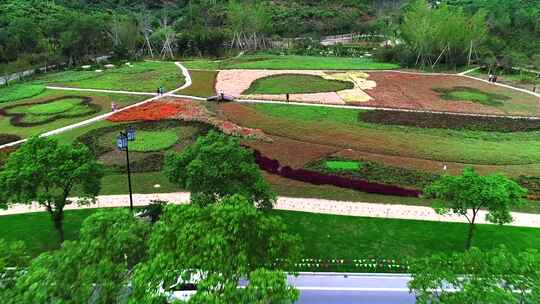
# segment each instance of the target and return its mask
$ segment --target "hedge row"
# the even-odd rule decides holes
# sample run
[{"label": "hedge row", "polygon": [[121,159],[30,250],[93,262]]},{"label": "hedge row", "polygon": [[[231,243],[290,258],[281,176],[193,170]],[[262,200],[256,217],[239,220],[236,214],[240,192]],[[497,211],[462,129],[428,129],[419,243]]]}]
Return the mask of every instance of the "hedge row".
[{"label": "hedge row", "polygon": [[420,196],[420,191],[402,188],[397,186],[374,183],[367,181],[349,178],[302,169],[294,169],[288,166],[281,167],[279,161],[277,160],[266,157],[260,153],[260,151],[255,150],[254,153],[256,162],[262,170],[288,178],[317,185],[330,185],[345,188],[363,191],[363,192],[397,196],[414,197]]},{"label": "hedge row", "polygon": [[517,119],[501,117],[479,117],[467,115],[431,113],[374,110],[372,111],[361,112],[358,119],[363,122],[390,125],[395,125],[410,126],[422,128],[437,128],[463,130],[483,131],[494,132],[507,132],[530,131],[540,130],[540,120],[524,119],[526,118]]}]

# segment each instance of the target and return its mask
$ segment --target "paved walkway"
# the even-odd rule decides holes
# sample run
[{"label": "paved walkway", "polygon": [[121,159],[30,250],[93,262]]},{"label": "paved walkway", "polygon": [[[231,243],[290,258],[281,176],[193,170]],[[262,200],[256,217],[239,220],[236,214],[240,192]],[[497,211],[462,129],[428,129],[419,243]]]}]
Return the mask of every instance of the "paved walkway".
[{"label": "paved walkway", "polygon": [[[274,209],[293,211],[298,211],[314,213],[365,217],[430,221],[464,223],[468,222],[464,217],[452,215],[443,216],[436,214],[432,208],[423,206],[416,206],[389,204],[382,204],[355,202],[338,201],[310,198],[301,198],[279,197]],[[189,202],[190,193],[184,192],[173,193],[133,194],[134,206],[144,206],[156,200],[172,202],[178,204],[184,204]],[[97,197],[96,204],[88,206],[68,205],[65,210],[92,208],[129,207],[129,195],[107,195]],[[540,228],[540,214],[517,213],[512,213],[514,220],[509,226],[533,227]],[[6,210],[0,210],[0,216],[26,213],[44,211],[44,209],[38,205],[14,205]],[[481,210],[476,223],[483,224],[489,224],[485,219],[485,212]]]}]

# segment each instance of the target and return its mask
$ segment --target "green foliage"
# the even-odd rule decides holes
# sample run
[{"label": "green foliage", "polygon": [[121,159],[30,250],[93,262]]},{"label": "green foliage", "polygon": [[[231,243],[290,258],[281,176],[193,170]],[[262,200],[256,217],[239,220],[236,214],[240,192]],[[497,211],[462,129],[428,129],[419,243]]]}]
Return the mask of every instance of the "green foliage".
[{"label": "green foliage", "polygon": [[[409,284],[410,289],[415,293],[417,303],[421,304],[436,303],[492,303],[496,304],[511,303],[533,303],[538,301],[540,294],[540,271],[538,267],[540,260],[540,254],[535,250],[524,251],[518,254],[513,254],[503,247],[490,251],[484,251],[474,248],[464,253],[455,253],[451,255],[436,255],[418,260],[412,263],[411,269],[412,279]],[[450,292],[449,288],[455,289]]]},{"label": "green foliage", "polygon": [[129,283],[130,273],[135,265],[146,259],[146,241],[151,229],[148,224],[136,218],[127,210],[106,209],[95,213],[87,218],[82,224],[79,241],[72,242],[67,240],[59,250],[42,254],[33,261],[24,274],[17,281],[13,303],[46,303],[50,302],[73,303],[89,302],[100,303],[117,303],[119,297]]},{"label": "green foliage", "polygon": [[29,264],[30,260],[24,242],[20,241],[11,242],[7,242],[3,239],[0,239],[0,278],[2,279],[0,285],[0,296],[5,299],[12,297],[12,293],[17,279],[24,273],[24,269]]},{"label": "green foliage", "polygon": [[37,137],[33,137],[21,146],[17,151],[12,153],[0,173],[0,194],[2,204],[31,204],[35,202],[44,207],[50,215],[59,234],[61,243],[64,237],[63,225],[64,207],[72,202],[66,200],[75,186],[80,186],[82,190],[79,195],[81,199],[80,203],[89,203],[99,193],[102,174],[99,166],[88,149],[83,146],[74,147],[67,145],[59,144],[55,139]]},{"label": "green foliage", "polygon": [[[134,303],[156,303],[165,296],[157,292],[161,284],[166,288],[176,283],[178,278],[188,280],[192,275],[199,274],[202,280],[197,284],[198,293],[189,301],[195,303],[248,303],[239,299],[253,298],[258,303],[268,303],[270,299],[285,299],[291,302],[299,295],[285,282],[283,274],[273,270],[292,261],[298,254],[298,241],[296,237],[286,232],[286,226],[277,218],[255,208],[251,202],[240,196],[234,196],[223,199],[219,204],[213,204],[205,208],[194,205],[167,205],[160,221],[156,223],[149,241],[149,260],[137,267],[133,281],[134,285]],[[254,277],[253,286],[243,289],[237,288],[238,280],[243,277]],[[279,258],[279,264],[272,267],[272,262]],[[270,293],[273,289],[277,294]]]},{"label": "green foliage", "polygon": [[251,151],[240,147],[238,139],[227,136],[223,134],[212,131],[204,137],[197,138],[197,142],[187,147],[181,154],[171,153],[166,156],[165,166],[164,170],[170,181],[191,192],[193,201],[201,205],[205,205],[219,201],[227,196],[240,193],[261,208],[272,208],[276,197],[263,177],[258,167],[255,163]]},{"label": "green foliage", "polygon": [[161,130],[159,131],[141,131],[137,132],[137,136],[135,141],[131,142],[129,148],[131,151],[144,152],[160,151],[169,148],[178,142],[179,138],[176,131],[168,130]]},{"label": "green foliage", "polygon": [[404,19],[401,28],[402,36],[405,42],[416,54],[416,64],[435,66],[438,62],[443,62],[447,64],[460,65],[467,63],[468,56],[471,54],[471,47],[477,47],[485,41],[487,33],[486,16],[484,12],[480,11],[473,16],[466,15],[462,9],[443,5],[432,9],[426,0],[417,0],[411,3],[404,15]]},{"label": "green foliage", "polygon": [[353,88],[353,84],[349,82],[325,79],[319,76],[296,74],[282,74],[260,78],[253,82],[247,90],[242,94],[300,94],[326,92],[335,92]]},{"label": "green foliage", "polygon": [[437,88],[433,90],[440,93],[442,98],[444,99],[456,101],[467,101],[489,106],[500,106],[502,105],[511,98],[504,95],[484,92],[478,89],[467,87],[455,87],[451,89]]},{"label": "green foliage", "polygon": [[502,175],[498,174],[482,176],[477,173],[471,168],[466,168],[460,176],[444,176],[427,187],[424,192],[426,196],[435,198],[434,209],[441,214],[453,213],[466,217],[470,225],[469,233],[466,244],[467,249],[471,247],[475,226],[475,222],[480,209],[486,209],[487,213],[486,220],[498,224],[503,224],[512,222],[510,211],[512,207],[524,204],[523,198],[527,192],[515,182]]},{"label": "green foliage", "polygon": [[25,84],[16,84],[0,88],[0,103],[5,102],[14,101],[28,98],[39,95],[44,92],[45,88],[43,85]]}]

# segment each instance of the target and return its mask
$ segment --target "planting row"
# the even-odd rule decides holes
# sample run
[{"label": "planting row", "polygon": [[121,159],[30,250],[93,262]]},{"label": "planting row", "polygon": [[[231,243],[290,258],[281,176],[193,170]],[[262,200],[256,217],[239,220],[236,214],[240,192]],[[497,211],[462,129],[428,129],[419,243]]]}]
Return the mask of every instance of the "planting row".
[{"label": "planting row", "polygon": [[359,112],[359,121],[370,123],[389,125],[393,125],[410,126],[422,128],[433,128],[480,131],[495,132],[508,132],[531,131],[540,130],[540,120],[524,119],[517,119],[501,117],[480,117],[465,115],[442,114],[436,113],[421,113],[413,112],[391,111],[374,110],[374,111]]},{"label": "planting row", "polygon": [[344,188],[359,190],[364,192],[398,196],[413,197],[417,197],[421,195],[420,191],[404,188],[397,186],[374,183],[368,181],[360,180],[329,174],[322,173],[303,169],[294,169],[288,166],[281,167],[278,160],[268,158],[261,154],[260,151],[254,150],[256,163],[264,170],[271,173],[280,175],[286,178],[292,179],[317,185],[331,185]]}]

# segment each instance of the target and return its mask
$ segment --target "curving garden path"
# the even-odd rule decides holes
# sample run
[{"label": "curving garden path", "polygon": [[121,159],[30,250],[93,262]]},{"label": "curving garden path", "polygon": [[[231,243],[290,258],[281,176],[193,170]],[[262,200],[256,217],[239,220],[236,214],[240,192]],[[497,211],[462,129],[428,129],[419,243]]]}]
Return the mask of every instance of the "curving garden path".
[{"label": "curving garden path", "polygon": [[[364,217],[396,219],[464,223],[468,222],[464,217],[453,215],[439,215],[431,207],[393,204],[382,204],[331,200],[308,198],[279,197],[274,208],[280,210],[297,211],[324,214]],[[177,204],[188,204],[191,195],[187,192],[170,193],[133,194],[133,202],[135,206],[145,206],[156,200],[169,202]],[[66,210],[123,207],[129,206],[129,195],[106,195],[97,197],[96,204],[79,206],[75,204],[71,204],[65,207]],[[512,212],[513,222],[507,225],[514,226],[540,228],[540,214],[532,214]],[[0,210],[0,216],[45,211],[43,207],[36,204],[32,205],[20,205],[16,204],[5,210]],[[485,220],[486,211],[480,211],[477,221],[478,224],[491,224]],[[72,198],[73,202],[78,199]]]}]

